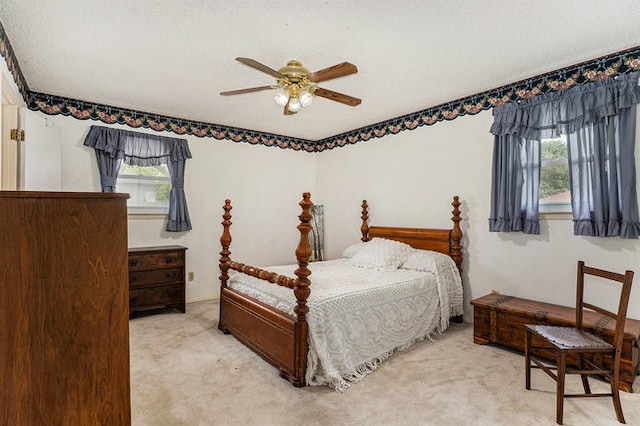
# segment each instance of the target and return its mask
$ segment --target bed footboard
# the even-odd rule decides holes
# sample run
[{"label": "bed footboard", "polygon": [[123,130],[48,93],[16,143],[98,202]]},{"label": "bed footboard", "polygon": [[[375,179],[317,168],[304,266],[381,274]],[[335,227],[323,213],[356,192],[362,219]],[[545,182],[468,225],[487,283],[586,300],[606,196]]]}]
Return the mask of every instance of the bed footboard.
[{"label": "bed footboard", "polygon": [[[308,277],[311,273],[307,267],[311,254],[308,235],[311,228],[309,223],[311,219],[310,209],[312,205],[309,193],[303,193],[303,200],[299,203],[302,209],[299,219],[300,241],[296,250],[298,267],[295,271],[296,279],[280,275],[230,260],[230,245],[231,207],[230,200],[226,200],[224,207],[223,222],[223,233],[220,240],[222,245],[220,264],[221,275],[220,310],[218,328],[224,332],[233,334],[235,338],[249,347],[280,370],[280,375],[288,380],[295,386],[304,386],[308,348],[307,299],[310,293]],[[292,288],[297,302],[294,309],[295,317],[227,287],[229,268],[281,286]]]},{"label": "bed footboard", "polygon": [[[293,317],[229,288],[223,288],[220,300],[221,319],[218,326],[223,332],[232,334],[236,339],[250,348],[264,359],[278,368],[281,376],[285,378],[295,386],[305,386],[304,369],[299,367],[306,365],[307,328]],[[303,352],[298,346],[300,342],[304,342],[305,347]]]}]

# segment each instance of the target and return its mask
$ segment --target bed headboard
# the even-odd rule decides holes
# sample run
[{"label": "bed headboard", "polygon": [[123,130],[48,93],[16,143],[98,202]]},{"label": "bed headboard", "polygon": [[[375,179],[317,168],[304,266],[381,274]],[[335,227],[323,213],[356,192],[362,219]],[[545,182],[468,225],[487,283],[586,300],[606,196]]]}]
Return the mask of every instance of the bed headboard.
[{"label": "bed headboard", "polygon": [[361,241],[367,241],[375,237],[390,239],[402,242],[418,249],[437,251],[449,255],[453,259],[457,266],[459,271],[462,272],[462,244],[461,246],[462,233],[459,223],[461,219],[459,207],[461,204],[458,196],[454,196],[451,205],[453,206],[452,219],[453,225],[451,229],[427,228],[413,228],[382,226],[368,226],[368,205],[366,200],[363,200],[362,207],[362,224],[361,228],[362,236]]}]

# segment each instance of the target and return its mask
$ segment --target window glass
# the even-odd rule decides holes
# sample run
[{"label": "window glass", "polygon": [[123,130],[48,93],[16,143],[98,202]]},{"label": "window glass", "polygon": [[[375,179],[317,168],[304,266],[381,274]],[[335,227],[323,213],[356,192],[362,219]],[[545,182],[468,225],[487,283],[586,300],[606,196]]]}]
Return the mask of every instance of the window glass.
[{"label": "window glass", "polygon": [[541,142],[541,160],[539,202],[540,212],[571,212],[571,198],[570,194],[567,143],[565,135],[560,137],[551,139],[543,139]]},{"label": "window glass", "polygon": [[166,164],[155,166],[133,166],[122,163],[118,174],[117,183],[117,191],[123,193],[129,193],[128,207],[130,212],[143,213],[164,213],[168,212],[169,200],[169,195],[171,187],[170,175]]}]

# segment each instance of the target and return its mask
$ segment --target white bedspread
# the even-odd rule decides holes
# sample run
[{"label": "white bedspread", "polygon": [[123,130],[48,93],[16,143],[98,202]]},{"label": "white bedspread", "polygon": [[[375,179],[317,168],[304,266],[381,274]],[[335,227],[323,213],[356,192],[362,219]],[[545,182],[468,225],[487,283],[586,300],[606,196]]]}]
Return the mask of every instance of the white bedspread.
[{"label": "white bedspread", "polygon": [[[441,261],[434,262],[433,271],[421,271],[401,269],[390,272],[383,272],[371,269],[349,266],[346,259],[312,263],[308,266],[311,271],[311,292],[308,302],[309,348],[306,377],[307,385],[328,385],[339,391],[345,390],[350,382],[356,382],[375,369],[395,351],[405,349],[414,343],[446,329],[450,315],[462,314],[462,289],[459,275],[454,263],[447,257]],[[230,287],[290,314],[294,314],[295,298],[291,289],[275,285],[235,271],[228,282]],[[292,278],[297,265],[263,268]]]}]

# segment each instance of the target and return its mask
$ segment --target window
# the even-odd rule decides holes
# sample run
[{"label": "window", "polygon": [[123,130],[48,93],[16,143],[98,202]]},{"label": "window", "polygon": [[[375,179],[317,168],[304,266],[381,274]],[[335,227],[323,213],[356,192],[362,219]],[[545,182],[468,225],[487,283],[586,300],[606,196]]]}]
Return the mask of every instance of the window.
[{"label": "window", "polygon": [[157,166],[133,166],[122,163],[117,178],[117,188],[118,192],[129,193],[128,207],[131,212],[136,213],[167,213],[169,206],[169,196],[171,188],[171,178],[166,164],[162,164]]},{"label": "window", "polygon": [[[117,184],[121,182],[120,191],[127,191],[133,196],[129,206],[137,213],[159,213],[166,213],[168,217],[166,232],[184,232],[192,229],[189,217],[184,188],[185,161],[192,158],[187,140],[100,126],[92,125],[83,144],[95,150],[102,192],[109,193],[115,192]],[[122,165],[124,181],[118,176]],[[134,171],[128,165],[138,166]]]},{"label": "window", "polygon": [[540,177],[539,200],[539,212],[571,212],[571,196],[570,191],[567,143],[565,135],[560,137],[551,139],[542,139],[541,144],[541,162]]},{"label": "window", "polygon": [[[558,153],[566,151],[571,161],[568,165],[571,200],[574,235],[605,237],[616,236],[635,239],[640,238],[640,223],[637,201],[635,156],[636,122],[636,104],[640,102],[637,92],[640,72],[632,72],[601,81],[588,82],[562,91],[543,93],[532,99],[524,99],[497,106],[493,109],[494,121],[490,130],[494,137],[494,145],[489,226],[490,232],[521,232],[535,235],[540,233],[539,216],[541,204],[556,204],[555,212],[562,193],[562,175]],[[541,139],[555,131],[567,135],[566,141],[545,142],[547,154],[543,160]],[[542,161],[545,161],[545,177],[541,179]]]}]

